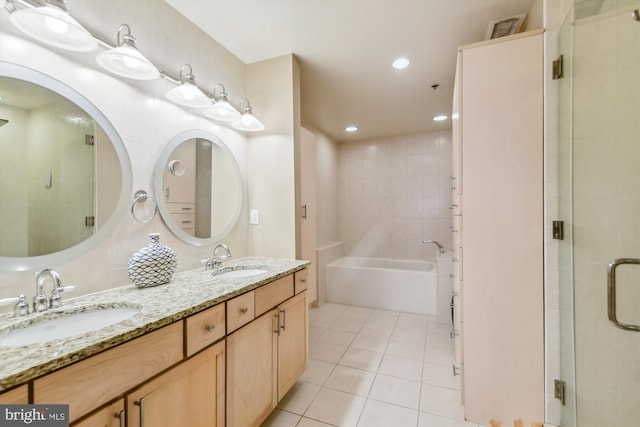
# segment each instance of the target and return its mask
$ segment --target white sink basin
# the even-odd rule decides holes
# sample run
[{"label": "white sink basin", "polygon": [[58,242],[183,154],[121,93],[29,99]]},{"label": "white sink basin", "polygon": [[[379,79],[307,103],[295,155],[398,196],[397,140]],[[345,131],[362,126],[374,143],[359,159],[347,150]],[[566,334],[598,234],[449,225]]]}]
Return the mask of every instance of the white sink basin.
[{"label": "white sink basin", "polygon": [[267,270],[258,268],[249,268],[247,269],[243,269],[231,270],[223,273],[215,274],[215,277],[226,278],[235,278],[248,277],[262,274],[267,272]]},{"label": "white sink basin", "polygon": [[20,328],[14,330],[8,334],[0,337],[0,346],[19,346],[46,342],[75,336],[98,330],[105,327],[124,321],[134,316],[140,312],[140,308],[129,308],[111,307],[103,309],[97,309],[93,311],[73,313],[71,314],[62,314],[58,317],[42,321]]}]

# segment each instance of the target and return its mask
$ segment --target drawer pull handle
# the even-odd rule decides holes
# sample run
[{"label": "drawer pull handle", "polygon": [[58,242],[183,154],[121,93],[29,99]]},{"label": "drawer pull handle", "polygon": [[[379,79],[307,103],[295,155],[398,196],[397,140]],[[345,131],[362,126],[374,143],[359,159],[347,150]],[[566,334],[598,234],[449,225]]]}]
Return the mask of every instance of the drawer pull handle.
[{"label": "drawer pull handle", "polygon": [[240,309],[240,313],[243,314],[243,315],[248,313],[248,308],[246,307],[241,307]]},{"label": "drawer pull handle", "polygon": [[145,421],[144,416],[144,398],[142,398],[138,401],[134,401],[134,404],[140,407],[140,416],[139,414],[140,427],[144,427],[145,423],[143,422]]},{"label": "drawer pull handle", "polygon": [[214,324],[210,324],[206,326],[206,330],[210,333],[214,332],[215,326]]},{"label": "drawer pull handle", "polygon": [[301,279],[301,283],[307,283],[307,279],[305,278],[306,279]]},{"label": "drawer pull handle", "polygon": [[125,427],[126,423],[126,414],[124,410],[123,410],[113,416],[118,419],[119,419],[119,426],[121,427]]}]

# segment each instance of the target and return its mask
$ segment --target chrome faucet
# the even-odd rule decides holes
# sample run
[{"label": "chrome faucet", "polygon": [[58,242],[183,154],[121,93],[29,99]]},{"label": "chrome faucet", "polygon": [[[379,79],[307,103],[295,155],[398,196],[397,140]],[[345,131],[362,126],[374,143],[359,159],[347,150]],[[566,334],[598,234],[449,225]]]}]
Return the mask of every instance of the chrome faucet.
[{"label": "chrome faucet", "polygon": [[440,254],[444,254],[445,253],[445,249],[443,245],[437,241],[435,240],[424,240],[423,243],[425,244],[432,243],[430,244],[435,244],[438,248]]},{"label": "chrome faucet", "polygon": [[[34,274],[37,280],[36,282],[36,294],[33,300],[33,306],[34,312],[41,312],[61,307],[62,305],[62,300],[60,293],[74,289],[78,286],[73,285],[67,286],[63,286],[59,275],[54,269],[45,269]],[[51,278],[53,286],[51,297],[47,299],[44,288],[47,276]]]},{"label": "chrome faucet", "polygon": [[[224,244],[220,243],[214,248],[213,252],[213,256],[211,260],[211,265],[207,264],[208,269],[221,267],[223,259],[231,258],[232,256],[230,249]],[[217,255],[218,249],[223,249],[226,253],[223,255]]]}]

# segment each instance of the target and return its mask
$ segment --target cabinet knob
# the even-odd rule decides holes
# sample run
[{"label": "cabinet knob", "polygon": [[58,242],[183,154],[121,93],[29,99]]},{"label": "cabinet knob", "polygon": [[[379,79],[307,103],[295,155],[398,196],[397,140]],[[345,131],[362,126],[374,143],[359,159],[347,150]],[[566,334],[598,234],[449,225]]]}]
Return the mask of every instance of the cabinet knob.
[{"label": "cabinet knob", "polygon": [[215,326],[214,324],[210,324],[206,326],[206,330],[210,333],[214,332]]},{"label": "cabinet knob", "polygon": [[240,313],[243,314],[243,315],[248,313],[248,308],[246,307],[241,307],[240,309]]}]

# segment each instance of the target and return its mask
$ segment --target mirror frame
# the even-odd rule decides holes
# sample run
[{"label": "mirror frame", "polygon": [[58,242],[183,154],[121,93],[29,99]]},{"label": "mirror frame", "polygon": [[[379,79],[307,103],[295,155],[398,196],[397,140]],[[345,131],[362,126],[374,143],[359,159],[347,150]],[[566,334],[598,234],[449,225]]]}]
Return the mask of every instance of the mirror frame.
[{"label": "mirror frame", "polygon": [[87,239],[69,248],[49,254],[30,257],[6,257],[0,256],[0,271],[24,271],[54,266],[71,260],[94,248],[111,234],[124,217],[128,209],[130,195],[132,187],[132,169],[130,159],[123,141],[113,125],[103,113],[90,101],[77,91],[66,84],[46,74],[24,66],[0,60],[0,76],[13,78],[29,82],[46,88],[73,102],[91,116],[94,121],[103,129],[113,145],[120,163],[122,175],[122,186],[118,203],[112,214],[103,226]]},{"label": "mirror frame", "polygon": [[[165,147],[161,155],[156,164],[154,176],[154,193],[159,212],[165,224],[177,238],[188,244],[195,246],[208,246],[213,245],[228,235],[228,234],[237,224],[245,198],[243,178],[236,158],[228,147],[221,139],[210,133],[204,130],[192,129],[180,133],[173,137]],[[242,194],[239,205],[234,215],[234,219],[220,232],[208,238],[199,238],[190,235],[180,228],[171,218],[168,207],[163,197],[164,191],[164,175],[170,158],[174,150],[184,142],[193,138],[205,139],[216,145],[227,154],[233,158],[236,172],[241,182]]]}]

